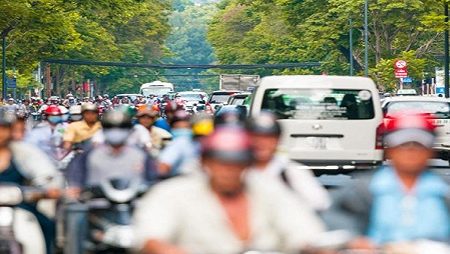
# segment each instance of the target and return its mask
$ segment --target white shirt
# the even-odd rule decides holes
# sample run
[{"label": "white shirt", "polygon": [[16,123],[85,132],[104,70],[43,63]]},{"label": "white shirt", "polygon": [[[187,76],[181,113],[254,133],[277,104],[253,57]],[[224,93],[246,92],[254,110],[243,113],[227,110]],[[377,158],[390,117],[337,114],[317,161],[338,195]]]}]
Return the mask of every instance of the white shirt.
[{"label": "white shirt", "polygon": [[295,162],[286,157],[280,156],[275,156],[265,169],[253,168],[251,169],[256,173],[272,177],[278,181],[282,182],[281,173],[284,170],[289,183],[289,186],[294,193],[303,201],[308,203],[313,208],[318,211],[323,211],[329,208],[331,204],[331,200],[327,191],[314,176],[312,172],[303,165]]},{"label": "white shirt", "polygon": [[175,245],[191,254],[205,253],[212,254],[222,254],[239,253],[247,249],[270,250],[279,250],[288,253],[295,253],[307,244],[313,242],[324,229],[322,224],[312,210],[298,202],[289,190],[272,179],[249,173],[245,178],[246,192],[250,205],[250,213],[249,217],[252,234],[251,239],[247,245],[240,241],[233,232],[224,210],[215,194],[211,190],[206,176],[196,175],[176,178],[159,184],[147,194],[143,198],[137,207],[134,218],[135,232],[138,248],[142,248],[147,240],[159,240]]}]

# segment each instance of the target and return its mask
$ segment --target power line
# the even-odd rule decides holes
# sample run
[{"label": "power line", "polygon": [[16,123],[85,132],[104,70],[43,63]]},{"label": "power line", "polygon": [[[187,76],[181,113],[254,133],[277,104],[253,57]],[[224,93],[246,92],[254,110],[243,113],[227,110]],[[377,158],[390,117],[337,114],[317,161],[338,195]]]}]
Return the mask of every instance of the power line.
[{"label": "power line", "polygon": [[86,60],[64,59],[47,59],[42,62],[47,63],[55,64],[78,65],[98,66],[111,67],[140,68],[161,69],[257,69],[261,68],[268,69],[275,69],[298,68],[304,68],[317,67],[321,66],[321,62],[313,62],[291,63],[267,64],[225,64],[221,65],[209,64],[186,65],[180,64],[155,64],[137,63],[115,62],[92,61]]}]

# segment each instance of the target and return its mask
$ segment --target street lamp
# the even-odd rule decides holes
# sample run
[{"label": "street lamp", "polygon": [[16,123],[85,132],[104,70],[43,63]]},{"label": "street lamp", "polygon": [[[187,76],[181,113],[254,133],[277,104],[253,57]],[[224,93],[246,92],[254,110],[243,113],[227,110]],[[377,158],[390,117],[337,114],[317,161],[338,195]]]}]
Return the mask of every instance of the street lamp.
[{"label": "street lamp", "polygon": [[364,59],[365,68],[364,73],[365,71],[365,76],[367,77],[369,76],[368,57],[368,0],[365,0],[364,9],[364,42],[365,46]]}]

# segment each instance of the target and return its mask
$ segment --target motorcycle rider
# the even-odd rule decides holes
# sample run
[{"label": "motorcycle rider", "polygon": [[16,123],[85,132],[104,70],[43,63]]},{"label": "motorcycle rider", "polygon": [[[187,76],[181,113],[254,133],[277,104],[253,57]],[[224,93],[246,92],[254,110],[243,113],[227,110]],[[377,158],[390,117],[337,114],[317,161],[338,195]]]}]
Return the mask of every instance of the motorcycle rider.
[{"label": "motorcycle rider", "polygon": [[266,251],[280,250],[289,253],[297,252],[317,237],[323,230],[323,226],[312,210],[301,205],[286,188],[272,179],[261,176],[247,175],[246,171],[252,160],[250,141],[246,132],[240,128],[223,128],[217,130],[202,141],[202,151],[201,168],[206,173],[185,177],[175,178],[159,184],[143,197],[135,212],[134,222],[138,248],[144,253],[160,254],[197,253],[219,254],[240,253],[250,248]]},{"label": "motorcycle rider", "polygon": [[82,106],[80,105],[74,105],[69,108],[69,121],[72,122],[81,121],[83,119],[82,112]]},{"label": "motorcycle rider", "polygon": [[16,103],[14,99],[13,98],[9,98],[7,101],[7,103],[4,107],[9,111],[14,113],[14,114],[18,111],[19,107]]},{"label": "motorcycle rider", "polygon": [[428,161],[433,158],[433,146],[436,136],[436,126],[431,118],[423,114],[407,113],[395,116],[387,123],[384,141],[387,146],[385,153],[390,163],[370,175],[362,175],[349,186],[337,193],[331,209],[324,217],[331,229],[345,229],[359,236],[350,243],[349,247],[353,249],[375,250],[379,245],[396,244],[425,239],[446,242],[450,242],[450,188],[448,183],[442,178],[429,170]]},{"label": "motorcycle rider", "polygon": [[127,145],[127,140],[132,132],[132,120],[128,113],[121,110],[113,110],[106,112],[102,120],[103,132],[105,143],[98,146],[76,157],[69,165],[66,171],[66,178],[69,186],[74,194],[75,193],[87,186],[91,186],[99,184],[102,180],[121,177],[136,177],[151,181],[157,178],[157,174],[153,160],[144,150],[134,146]]},{"label": "motorcycle rider", "polygon": [[146,105],[145,105],[139,109],[136,115],[139,123],[134,126],[134,134],[129,138],[135,141],[132,141],[139,144],[143,147],[150,145],[150,149],[153,154],[158,154],[160,150],[164,147],[166,143],[172,139],[172,134],[165,130],[161,128],[154,126],[155,121],[158,117],[158,113],[150,108]]},{"label": "motorcycle rider", "polygon": [[88,145],[89,141],[96,132],[101,129],[101,124],[99,120],[98,108],[95,104],[91,103],[84,103],[82,106],[82,112],[83,120],[75,122],[70,123],[65,132],[63,137],[64,143],[64,148],[69,151],[74,145],[81,146]]},{"label": "motorcycle rider", "polygon": [[251,168],[255,173],[259,173],[274,177],[283,182],[287,187],[295,192],[299,198],[307,203],[317,211],[321,211],[325,210],[331,205],[331,201],[326,190],[322,186],[315,178],[311,172],[300,164],[276,153],[281,134],[281,127],[277,121],[276,116],[269,112],[262,112],[257,116],[252,118],[248,121],[247,128],[250,134],[254,155],[254,161]]},{"label": "motorcycle rider", "polygon": [[63,136],[65,131],[67,127],[67,124],[63,123],[63,114],[59,106],[55,105],[51,105],[47,107],[44,113],[46,117],[46,121],[39,124],[29,132],[26,136],[25,141],[29,143],[34,145],[39,148],[53,159],[55,163],[63,158],[67,153],[65,149],[63,149]]},{"label": "motorcycle rider", "polygon": [[198,165],[198,163],[200,156],[200,140],[204,137],[212,133],[214,128],[213,124],[213,120],[211,116],[203,114],[198,114],[193,117],[189,129],[186,129],[185,135],[181,136],[174,140],[166,146],[158,156],[158,169],[161,174],[168,174],[175,175],[179,174],[196,173],[198,172],[193,172],[193,168]]},{"label": "motorcycle rider", "polygon": [[[12,141],[12,125],[14,121],[14,116],[10,114],[7,110],[0,108],[0,182],[7,183],[16,184],[20,186],[33,186],[47,189],[47,197],[54,198],[58,196],[60,186],[62,182],[58,172],[52,163],[43,152],[31,145],[18,141]],[[45,242],[47,253],[51,253],[52,242],[55,234],[54,222],[38,211],[35,204],[24,203],[18,206],[30,212],[35,216],[41,227],[44,234]],[[34,238],[39,238],[40,234],[31,225],[24,230],[33,235]],[[26,248],[27,253],[40,253],[39,248],[31,250]],[[16,232],[18,236],[24,232]]]}]

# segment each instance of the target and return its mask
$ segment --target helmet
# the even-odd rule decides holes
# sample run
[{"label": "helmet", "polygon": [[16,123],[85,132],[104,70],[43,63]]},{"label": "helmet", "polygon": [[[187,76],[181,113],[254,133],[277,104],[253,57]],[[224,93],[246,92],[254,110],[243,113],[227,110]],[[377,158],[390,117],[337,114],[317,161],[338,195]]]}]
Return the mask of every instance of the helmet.
[{"label": "helmet", "polygon": [[74,96],[70,93],[66,95],[66,98],[72,97]]},{"label": "helmet", "polygon": [[50,105],[45,109],[44,114],[48,116],[52,115],[53,116],[57,116],[62,115],[62,112],[60,108],[58,107],[60,106],[54,105]]},{"label": "helmet", "polygon": [[252,133],[266,135],[280,136],[281,134],[281,127],[277,120],[276,116],[272,113],[267,111],[263,111],[265,112],[261,112],[258,116],[250,118],[247,122],[247,128],[250,133]]},{"label": "helmet", "polygon": [[207,157],[214,158],[225,162],[238,163],[250,163],[253,157],[252,155],[250,139],[248,134],[243,128],[237,127],[226,126],[215,130],[211,135],[207,136],[201,141],[202,147],[202,156]]},{"label": "helmet", "polygon": [[212,116],[208,114],[204,114],[200,113],[201,114],[196,114],[192,119],[192,130],[194,135],[197,136],[205,136],[209,135],[213,132],[214,128],[214,125]]},{"label": "helmet", "polygon": [[103,96],[106,100],[107,98],[108,100],[109,96],[108,94],[104,94]]},{"label": "helmet", "polygon": [[0,106],[0,126],[10,126],[16,121],[16,117],[14,113],[10,111],[6,110],[8,109],[2,108]]},{"label": "helmet", "polygon": [[107,111],[103,116],[102,121],[102,125],[104,129],[119,128],[131,129],[132,127],[132,119],[129,114],[123,111],[119,110],[110,110],[112,111]]},{"label": "helmet", "polygon": [[144,106],[139,107],[138,111],[136,115],[136,117],[147,116],[154,117],[158,116],[158,111],[156,111],[151,108],[147,107],[147,105],[142,105]]},{"label": "helmet", "polygon": [[73,105],[75,106],[71,106],[69,109],[69,114],[73,115],[76,114],[81,114],[82,112],[82,107],[79,105]]},{"label": "helmet", "polygon": [[177,122],[182,121],[190,121],[190,115],[184,110],[178,110],[174,112],[174,115],[170,121],[171,126],[172,125]]},{"label": "helmet", "polygon": [[81,108],[82,110],[82,112],[89,111],[91,111],[98,112],[98,108],[97,105],[90,102],[86,102],[88,103],[84,103]]},{"label": "helmet", "polygon": [[394,117],[389,118],[385,126],[385,130],[384,131],[385,135],[384,139],[387,146],[392,147],[398,146],[407,143],[413,142],[418,143],[426,147],[432,147],[436,135],[435,130],[437,126],[434,124],[433,120],[429,114],[425,114],[410,112],[401,114],[392,116]]}]

